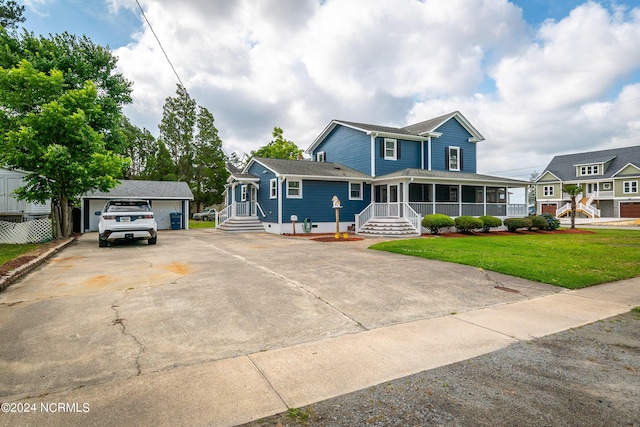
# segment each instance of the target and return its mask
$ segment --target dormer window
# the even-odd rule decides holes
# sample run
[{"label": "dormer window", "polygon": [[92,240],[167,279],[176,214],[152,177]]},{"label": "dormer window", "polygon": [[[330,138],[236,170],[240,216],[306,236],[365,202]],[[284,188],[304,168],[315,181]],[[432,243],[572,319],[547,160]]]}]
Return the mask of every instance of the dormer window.
[{"label": "dormer window", "polygon": [[600,165],[595,164],[597,165],[589,165],[579,166],[579,176],[599,175],[601,174],[600,169]]}]

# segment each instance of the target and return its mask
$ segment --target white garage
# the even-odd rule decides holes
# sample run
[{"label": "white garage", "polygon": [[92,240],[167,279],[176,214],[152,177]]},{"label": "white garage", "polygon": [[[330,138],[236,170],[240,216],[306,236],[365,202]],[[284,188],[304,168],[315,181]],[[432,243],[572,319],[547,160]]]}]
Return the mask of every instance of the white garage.
[{"label": "white garage", "polygon": [[149,201],[153,210],[159,230],[171,229],[170,215],[177,212],[181,214],[181,229],[188,229],[189,207],[189,202],[193,200],[193,194],[186,182],[164,181],[124,180],[117,186],[109,192],[95,192],[89,193],[81,198],[82,231],[98,231],[98,217],[96,213],[102,210],[106,201],[110,199],[143,199]]}]

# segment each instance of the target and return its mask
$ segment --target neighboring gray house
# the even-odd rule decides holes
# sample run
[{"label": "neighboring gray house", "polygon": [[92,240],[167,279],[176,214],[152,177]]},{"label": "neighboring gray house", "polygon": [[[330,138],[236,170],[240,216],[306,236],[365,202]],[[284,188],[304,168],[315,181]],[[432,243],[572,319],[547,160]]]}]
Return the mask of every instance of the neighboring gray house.
[{"label": "neighboring gray house", "polygon": [[570,214],[570,197],[561,190],[568,184],[577,184],[582,186],[583,192],[577,199],[577,216],[582,217],[595,217],[640,218],[640,145],[622,148],[555,156],[545,170],[536,180],[537,213],[549,213],[561,217]]},{"label": "neighboring gray house", "polygon": [[177,212],[182,213],[182,221],[181,228],[188,229],[189,209],[189,202],[193,200],[194,196],[186,182],[164,181],[122,180],[120,184],[108,192],[91,192],[81,198],[82,231],[98,231],[98,216],[94,213],[102,210],[106,201],[110,199],[143,199],[149,201],[154,212],[159,229],[171,229],[170,214]]},{"label": "neighboring gray house", "polygon": [[4,168],[0,167],[0,217],[9,220],[15,220],[19,221],[47,217],[51,212],[51,204],[49,200],[44,204],[15,199],[13,192],[18,188],[24,185],[23,179],[28,173],[23,171]]}]

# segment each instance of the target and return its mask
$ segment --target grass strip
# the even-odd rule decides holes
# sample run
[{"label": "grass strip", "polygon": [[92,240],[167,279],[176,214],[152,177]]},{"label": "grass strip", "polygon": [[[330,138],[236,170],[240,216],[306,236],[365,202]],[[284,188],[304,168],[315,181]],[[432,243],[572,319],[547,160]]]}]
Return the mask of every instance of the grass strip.
[{"label": "grass strip", "polygon": [[0,244],[0,265],[4,264],[4,263],[32,250],[36,249],[40,245],[37,243],[31,243],[29,244]]},{"label": "grass strip", "polygon": [[372,249],[473,266],[530,280],[559,286],[570,289],[575,289],[640,276],[640,230],[601,229],[595,230],[593,234],[530,234],[503,236],[472,236],[456,238],[420,238],[405,240],[383,242],[371,246]]}]

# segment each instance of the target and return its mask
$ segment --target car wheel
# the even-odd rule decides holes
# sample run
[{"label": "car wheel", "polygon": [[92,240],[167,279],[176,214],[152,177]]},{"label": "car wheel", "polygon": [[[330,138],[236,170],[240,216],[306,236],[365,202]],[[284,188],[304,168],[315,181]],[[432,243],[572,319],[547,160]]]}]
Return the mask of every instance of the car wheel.
[{"label": "car wheel", "polygon": [[99,238],[98,244],[99,242],[99,247],[107,247],[108,245],[108,241],[103,239]]},{"label": "car wheel", "polygon": [[149,239],[148,240],[148,244],[151,245],[155,245],[157,242],[157,236]]}]

